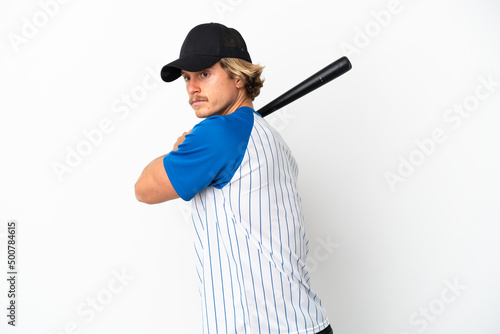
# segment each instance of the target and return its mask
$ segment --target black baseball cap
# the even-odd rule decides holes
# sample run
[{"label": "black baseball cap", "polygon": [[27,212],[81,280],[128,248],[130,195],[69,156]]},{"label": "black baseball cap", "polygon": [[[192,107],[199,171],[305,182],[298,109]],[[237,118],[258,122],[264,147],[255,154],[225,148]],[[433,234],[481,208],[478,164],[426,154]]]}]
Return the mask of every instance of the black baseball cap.
[{"label": "black baseball cap", "polygon": [[240,33],[236,30],[217,23],[201,24],[193,28],[188,34],[181,48],[179,59],[176,60],[164,66],[161,71],[161,77],[164,81],[169,82],[173,81],[181,76],[181,70],[195,72],[203,70],[210,67],[224,57],[243,59],[251,63],[251,59],[244,40]]}]

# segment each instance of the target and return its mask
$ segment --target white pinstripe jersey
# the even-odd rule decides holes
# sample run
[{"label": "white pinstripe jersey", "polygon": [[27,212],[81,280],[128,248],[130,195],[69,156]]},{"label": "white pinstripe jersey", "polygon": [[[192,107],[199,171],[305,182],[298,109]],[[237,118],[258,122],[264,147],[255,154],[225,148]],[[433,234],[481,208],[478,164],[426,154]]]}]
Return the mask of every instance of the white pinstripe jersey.
[{"label": "white pinstripe jersey", "polygon": [[298,172],[297,164],[288,147],[277,132],[259,115],[249,108],[240,108],[237,112],[252,112],[252,124],[245,151],[241,150],[242,160],[226,183],[216,186],[208,186],[196,194],[192,200],[195,247],[203,320],[203,333],[317,333],[329,324],[325,310],[319,298],[310,287],[310,279],[305,263],[308,250],[308,243],[296,181]]}]

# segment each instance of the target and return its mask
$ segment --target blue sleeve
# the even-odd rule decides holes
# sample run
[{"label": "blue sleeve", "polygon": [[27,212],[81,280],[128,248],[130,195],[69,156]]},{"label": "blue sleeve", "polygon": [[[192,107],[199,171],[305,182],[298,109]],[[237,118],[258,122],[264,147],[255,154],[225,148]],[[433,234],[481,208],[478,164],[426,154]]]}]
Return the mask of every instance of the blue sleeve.
[{"label": "blue sleeve", "polygon": [[247,147],[253,125],[253,109],[247,108],[241,108],[231,114],[224,116],[212,116],[202,121],[193,128],[190,134],[186,135],[183,143],[178,146],[178,150],[171,152],[163,158],[164,166],[171,183],[179,196],[184,200],[189,201],[198,193],[208,186],[212,186],[219,189],[225,186],[229,182],[240,165]]}]

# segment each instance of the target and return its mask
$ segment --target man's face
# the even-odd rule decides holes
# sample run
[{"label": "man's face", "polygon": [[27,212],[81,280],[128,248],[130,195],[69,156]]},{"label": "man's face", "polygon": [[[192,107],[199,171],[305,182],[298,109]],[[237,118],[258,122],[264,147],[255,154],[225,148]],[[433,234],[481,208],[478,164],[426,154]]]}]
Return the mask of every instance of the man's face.
[{"label": "man's face", "polygon": [[231,113],[241,106],[242,101],[246,99],[243,89],[238,89],[242,86],[237,78],[231,79],[218,62],[205,70],[197,72],[181,71],[186,84],[186,88],[189,96],[189,103],[195,111],[197,117],[204,118],[214,115],[226,115]]}]

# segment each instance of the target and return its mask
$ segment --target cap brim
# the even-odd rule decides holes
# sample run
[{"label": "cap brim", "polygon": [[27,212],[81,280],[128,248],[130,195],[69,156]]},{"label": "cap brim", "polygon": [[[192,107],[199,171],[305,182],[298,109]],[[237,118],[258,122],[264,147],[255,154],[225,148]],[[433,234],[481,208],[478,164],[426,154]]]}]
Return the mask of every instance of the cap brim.
[{"label": "cap brim", "polygon": [[175,80],[180,77],[182,70],[193,72],[200,71],[210,67],[223,57],[213,56],[191,55],[176,60],[164,66],[161,71],[161,78],[166,82],[170,82]]}]

